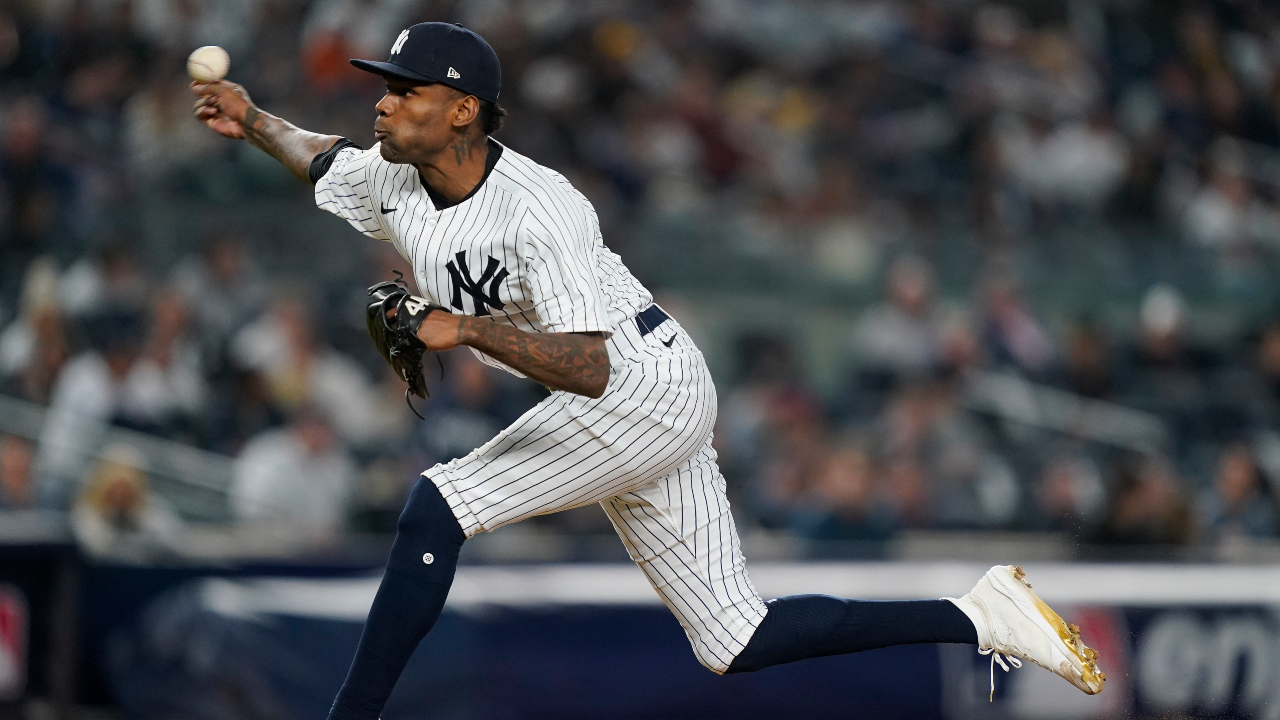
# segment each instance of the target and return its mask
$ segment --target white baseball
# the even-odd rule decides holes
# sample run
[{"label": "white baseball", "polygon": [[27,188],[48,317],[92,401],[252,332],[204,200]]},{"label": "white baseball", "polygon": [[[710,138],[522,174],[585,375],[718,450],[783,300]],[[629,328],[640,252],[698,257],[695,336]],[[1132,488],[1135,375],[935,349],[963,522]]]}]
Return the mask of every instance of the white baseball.
[{"label": "white baseball", "polygon": [[206,83],[221,80],[228,72],[230,59],[228,54],[222,47],[210,45],[198,48],[190,54],[187,63],[187,70],[191,78],[197,82]]}]

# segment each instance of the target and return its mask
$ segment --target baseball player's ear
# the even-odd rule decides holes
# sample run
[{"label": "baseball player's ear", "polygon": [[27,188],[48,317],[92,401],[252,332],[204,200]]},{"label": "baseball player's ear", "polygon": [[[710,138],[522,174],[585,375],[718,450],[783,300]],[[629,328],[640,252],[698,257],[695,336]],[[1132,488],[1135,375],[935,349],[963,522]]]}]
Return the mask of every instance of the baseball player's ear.
[{"label": "baseball player's ear", "polygon": [[459,128],[467,126],[478,116],[479,110],[479,101],[475,96],[469,95],[458,100],[455,111],[454,126]]}]

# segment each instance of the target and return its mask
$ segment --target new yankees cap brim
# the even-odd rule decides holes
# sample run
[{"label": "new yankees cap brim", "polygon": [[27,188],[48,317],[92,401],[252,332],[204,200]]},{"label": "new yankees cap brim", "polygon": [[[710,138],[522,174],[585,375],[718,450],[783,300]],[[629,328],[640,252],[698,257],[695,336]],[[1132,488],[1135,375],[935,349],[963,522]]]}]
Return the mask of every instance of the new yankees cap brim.
[{"label": "new yankees cap brim", "polygon": [[355,67],[364,71],[384,76],[389,76],[412,81],[427,83],[438,83],[453,86],[441,79],[428,76],[393,63],[358,59],[352,59],[348,61]]},{"label": "new yankees cap brim", "polygon": [[427,84],[433,83],[446,85],[467,94],[472,94],[445,80],[428,76],[389,62],[370,61],[351,58],[350,63],[359,69],[384,76],[389,76],[420,83]]}]

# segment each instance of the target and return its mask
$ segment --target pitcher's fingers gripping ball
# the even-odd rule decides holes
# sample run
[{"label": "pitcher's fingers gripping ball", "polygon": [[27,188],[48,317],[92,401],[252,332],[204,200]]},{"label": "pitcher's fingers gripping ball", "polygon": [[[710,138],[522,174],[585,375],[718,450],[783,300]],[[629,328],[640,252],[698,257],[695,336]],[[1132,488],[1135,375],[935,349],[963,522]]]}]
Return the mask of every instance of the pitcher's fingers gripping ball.
[{"label": "pitcher's fingers gripping ball", "polygon": [[229,55],[222,47],[210,45],[201,47],[192,52],[188,58],[187,69],[189,76],[194,80],[201,83],[207,83],[217,81],[225,77],[229,69]]}]

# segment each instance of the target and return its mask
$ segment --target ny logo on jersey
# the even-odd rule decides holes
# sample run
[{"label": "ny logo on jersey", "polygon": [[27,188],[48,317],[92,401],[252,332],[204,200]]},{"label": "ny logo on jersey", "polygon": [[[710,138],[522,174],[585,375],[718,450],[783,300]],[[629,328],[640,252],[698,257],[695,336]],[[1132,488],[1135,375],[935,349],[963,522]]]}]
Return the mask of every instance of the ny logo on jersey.
[{"label": "ny logo on jersey", "polygon": [[[510,274],[505,268],[500,269],[499,261],[490,255],[486,267],[480,278],[475,280],[471,278],[464,251],[455,254],[456,266],[454,261],[450,261],[445,265],[453,281],[451,306],[460,311],[465,311],[462,301],[462,292],[466,291],[473,299],[476,316],[490,316],[489,307],[500,310],[506,305],[498,297],[499,286]],[[487,294],[484,287],[487,282],[488,288]]]},{"label": "ny logo on jersey", "polygon": [[399,53],[409,36],[409,29],[404,29],[397,38],[391,49],[391,55],[395,55]]}]

